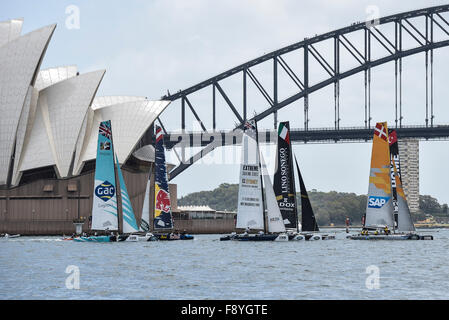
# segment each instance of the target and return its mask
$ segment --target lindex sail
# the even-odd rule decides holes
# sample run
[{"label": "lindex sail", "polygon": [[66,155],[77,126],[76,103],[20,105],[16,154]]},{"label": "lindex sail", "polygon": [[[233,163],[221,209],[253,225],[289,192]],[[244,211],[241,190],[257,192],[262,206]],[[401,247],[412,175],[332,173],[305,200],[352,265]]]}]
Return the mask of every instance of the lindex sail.
[{"label": "lindex sail", "polygon": [[398,143],[397,134],[395,130],[388,130],[387,122],[380,122],[375,125],[373,140],[371,164],[370,171],[366,213],[363,228],[361,234],[348,236],[350,239],[359,240],[432,240],[433,236],[422,235],[416,234],[402,184]]},{"label": "lindex sail", "polygon": [[[130,237],[131,234],[138,231],[137,223],[118,160],[114,150],[111,120],[100,122],[98,138],[93,201],[91,231],[111,232],[111,235],[83,237],[75,238],[74,241],[81,242],[100,242],[127,241],[136,241],[136,237]],[[116,236],[113,232],[117,232]]]},{"label": "lindex sail", "polygon": [[[293,155],[290,138],[290,130],[289,121],[279,123],[278,134],[276,164],[276,170],[274,176],[274,190],[280,211],[286,228],[289,234],[289,238],[298,240],[303,239],[308,240],[331,239],[335,239],[334,235],[318,234],[319,229],[307,191],[299,167],[297,159],[295,158],[296,170],[298,177],[300,187],[301,205],[301,224],[299,224],[298,217],[298,210],[295,185],[295,176],[293,166]],[[299,237],[298,234],[302,234],[303,237]]]}]

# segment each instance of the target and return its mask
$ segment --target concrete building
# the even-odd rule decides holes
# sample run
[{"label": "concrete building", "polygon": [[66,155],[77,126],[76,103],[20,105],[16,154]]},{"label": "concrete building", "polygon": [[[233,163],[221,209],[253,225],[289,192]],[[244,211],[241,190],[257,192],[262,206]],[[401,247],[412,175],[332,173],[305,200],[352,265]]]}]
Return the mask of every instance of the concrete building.
[{"label": "concrete building", "polygon": [[399,150],[401,165],[401,169],[402,179],[404,191],[406,195],[409,207],[411,212],[414,213],[419,211],[419,140],[411,139],[399,139]]},{"label": "concrete building", "polygon": [[56,27],[55,23],[21,36],[23,20],[14,19],[0,23],[0,233],[45,234],[73,233],[73,220],[82,217],[89,217],[92,206],[93,183],[99,122],[111,119],[115,151],[120,162],[134,211],[139,219],[143,204],[143,199],[151,165],[150,160],[137,158],[139,148],[152,141],[152,124],[168,105],[169,101],[150,101],[146,97],[120,96],[95,97],[105,73],[105,69],[80,74],[75,65],[62,66],[41,70],[40,67],[50,41]]},{"label": "concrete building", "polygon": [[208,206],[178,206],[177,208],[181,219],[187,219],[234,219],[237,212],[223,211],[218,211],[213,209]]}]

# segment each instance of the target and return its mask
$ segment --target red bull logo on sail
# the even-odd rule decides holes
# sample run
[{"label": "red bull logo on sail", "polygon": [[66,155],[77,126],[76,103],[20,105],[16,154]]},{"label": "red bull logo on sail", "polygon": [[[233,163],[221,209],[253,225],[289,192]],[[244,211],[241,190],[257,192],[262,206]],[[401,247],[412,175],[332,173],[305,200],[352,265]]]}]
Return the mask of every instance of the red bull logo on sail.
[{"label": "red bull logo on sail", "polygon": [[156,210],[159,210],[163,212],[169,212],[170,210],[170,198],[169,193],[164,190],[160,189],[159,189],[157,193],[156,200],[156,206],[155,204]]}]

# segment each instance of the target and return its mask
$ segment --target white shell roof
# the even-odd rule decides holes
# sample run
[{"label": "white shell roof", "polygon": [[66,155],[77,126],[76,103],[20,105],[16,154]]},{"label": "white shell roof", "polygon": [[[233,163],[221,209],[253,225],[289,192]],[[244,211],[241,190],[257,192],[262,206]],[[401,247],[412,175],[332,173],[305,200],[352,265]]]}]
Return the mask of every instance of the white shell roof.
[{"label": "white shell roof", "polygon": [[6,183],[10,160],[12,156],[13,148],[17,129],[22,110],[29,87],[33,80],[33,77],[45,51],[47,45],[56,26],[57,25],[53,24],[34,31],[15,39],[0,47],[0,155],[0,185]]},{"label": "white shell roof", "polygon": [[23,22],[23,19],[19,18],[21,19],[14,19],[0,22],[0,47],[13,40],[19,37],[21,34]]},{"label": "white shell roof", "polygon": [[[55,164],[61,177],[65,177],[69,175],[69,170],[78,137],[87,111],[104,74],[105,70],[100,70],[73,77],[50,86],[39,92],[38,109],[41,114],[36,118],[36,122],[31,131],[29,144],[26,148],[24,155],[24,160],[19,170],[23,171],[29,169]],[[51,152],[48,152],[48,147],[50,147]]]},{"label": "white shell roof", "polygon": [[15,155],[13,171],[13,185],[17,184],[20,177],[20,172],[19,174],[18,168],[21,163],[22,159],[22,151],[24,146],[27,142],[27,138],[29,137],[36,115],[37,104],[38,98],[38,91],[30,85],[27,95],[19,122],[17,133]]},{"label": "white shell roof", "polygon": [[127,102],[140,101],[147,100],[146,97],[136,96],[102,96],[100,97],[96,97],[93,102],[92,105],[92,109],[94,110],[108,106],[119,104]]},{"label": "white shell roof", "polygon": [[79,161],[74,165],[74,174],[78,174],[82,167],[82,163],[96,158],[98,134],[98,128],[101,121],[111,120],[112,131],[114,142],[114,148],[117,154],[120,164],[126,162],[132,151],[139,140],[148,128],[168,105],[171,101],[154,101],[138,99],[138,100],[120,103],[109,106],[102,107],[94,111],[94,115],[90,130],[89,138],[81,149]]},{"label": "white shell roof", "polygon": [[40,91],[52,85],[62,81],[77,76],[77,66],[62,66],[58,67],[41,70],[38,74],[34,86],[36,89]]}]

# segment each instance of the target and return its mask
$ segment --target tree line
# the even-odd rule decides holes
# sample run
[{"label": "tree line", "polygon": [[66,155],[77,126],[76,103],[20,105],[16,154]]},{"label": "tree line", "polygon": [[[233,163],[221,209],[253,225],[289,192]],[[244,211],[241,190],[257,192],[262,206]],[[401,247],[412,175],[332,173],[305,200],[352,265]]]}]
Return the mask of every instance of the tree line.
[{"label": "tree line", "polygon": [[[322,226],[335,225],[344,225],[348,216],[352,224],[358,225],[361,223],[362,215],[366,212],[367,195],[358,195],[354,193],[348,193],[332,191],[326,192],[311,190],[308,193],[318,224]],[[206,205],[213,209],[220,211],[236,211],[238,198],[238,184],[223,183],[213,190],[192,193],[178,199],[178,206],[197,205]],[[447,204],[439,204],[438,200],[428,195],[420,195],[419,202],[420,211],[412,214],[414,221],[422,220],[428,215],[439,217],[448,218],[449,213]],[[297,192],[298,214],[301,215],[300,194]]]}]

